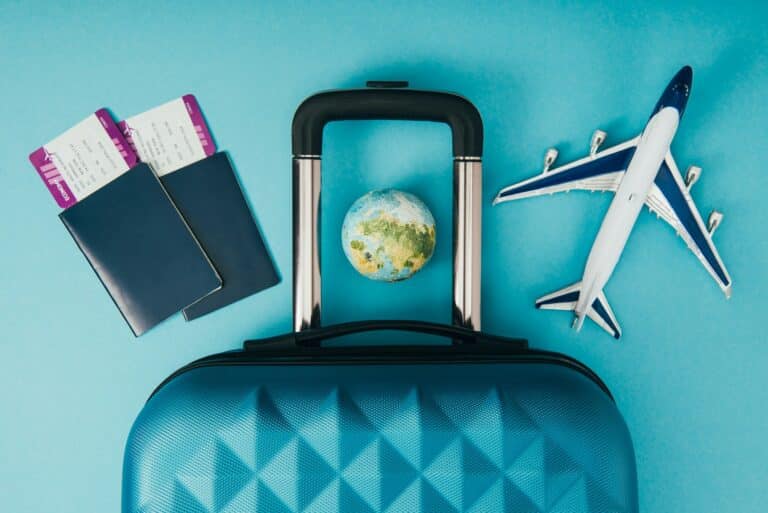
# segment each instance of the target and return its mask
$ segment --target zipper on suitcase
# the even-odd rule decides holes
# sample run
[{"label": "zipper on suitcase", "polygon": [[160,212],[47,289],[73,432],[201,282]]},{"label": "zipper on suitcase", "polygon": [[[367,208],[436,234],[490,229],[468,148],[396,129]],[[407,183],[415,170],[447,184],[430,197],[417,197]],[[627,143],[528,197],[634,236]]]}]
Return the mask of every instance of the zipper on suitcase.
[{"label": "zipper on suitcase", "polygon": [[581,374],[596,384],[613,402],[614,398],[606,385],[590,368],[578,361],[560,353],[516,347],[512,345],[504,351],[495,343],[492,351],[483,344],[457,352],[455,346],[417,346],[319,347],[315,346],[303,347],[276,342],[263,344],[259,349],[254,349],[252,344],[248,349],[225,352],[212,355],[194,361],[178,369],[157,386],[149,397],[148,401],[166,385],[181,375],[196,369],[219,366],[274,365],[403,365],[436,364],[549,364],[564,366]]}]

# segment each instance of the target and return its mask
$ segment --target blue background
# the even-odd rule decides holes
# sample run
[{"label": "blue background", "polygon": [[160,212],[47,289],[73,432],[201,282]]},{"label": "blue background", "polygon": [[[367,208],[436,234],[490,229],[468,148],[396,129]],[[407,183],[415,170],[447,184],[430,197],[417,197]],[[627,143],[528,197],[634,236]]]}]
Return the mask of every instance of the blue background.
[{"label": "blue background", "polygon": [[[414,87],[456,90],[476,103],[485,120],[484,327],[489,331],[530,338],[534,345],[569,353],[592,367],[611,387],[630,427],[637,452],[642,511],[763,511],[768,501],[768,347],[764,331],[768,280],[766,230],[768,175],[763,163],[766,141],[768,70],[765,2],[649,2],[634,7],[618,2],[516,2],[345,4],[209,2],[202,8],[142,1],[104,4],[84,1],[42,4],[0,2],[0,245],[0,508],[4,511],[116,511],[119,506],[122,449],[132,422],[152,388],[173,370],[196,357],[237,347],[242,340],[290,330],[290,120],[301,99],[320,89],[359,86],[367,79],[409,79]],[[229,151],[283,278],[282,284],[190,324],[178,315],[136,340],[57,218],[58,209],[26,158],[31,151],[103,105],[123,118],[188,92],[196,93],[220,148]],[[436,124],[358,123],[332,124],[326,132],[323,204],[324,317],[327,323],[378,316],[450,320],[450,140],[448,128]],[[735,284],[733,298],[727,302],[707,273],[668,226],[643,212],[606,293],[626,334],[618,344],[588,321],[580,335],[570,331],[567,313],[534,311],[534,298],[578,280],[610,195],[574,193],[489,207],[498,188],[538,172],[545,148],[557,144],[564,161],[585,155],[593,128],[606,128],[611,144],[638,134],[668,79],[686,62],[694,67],[693,94],[673,147],[680,168],[695,162],[705,171],[693,194],[705,216],[714,205],[727,214],[715,239]],[[412,280],[394,285],[372,283],[358,276],[345,261],[338,241],[343,212],[362,192],[389,185],[421,195],[438,219],[438,247],[433,262]]]}]

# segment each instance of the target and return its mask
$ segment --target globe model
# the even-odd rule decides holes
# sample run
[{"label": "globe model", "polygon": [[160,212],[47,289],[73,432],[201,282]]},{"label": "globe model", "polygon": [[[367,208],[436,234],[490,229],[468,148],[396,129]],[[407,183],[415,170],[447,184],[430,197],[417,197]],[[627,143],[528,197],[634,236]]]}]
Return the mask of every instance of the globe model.
[{"label": "globe model", "polygon": [[422,201],[412,194],[394,189],[386,189],[369,192],[355,201],[349,209],[345,217],[342,228],[342,242],[345,254],[352,265],[360,274],[374,280],[392,282],[409,278],[426,264],[433,254],[435,246],[435,221],[430,211]]}]

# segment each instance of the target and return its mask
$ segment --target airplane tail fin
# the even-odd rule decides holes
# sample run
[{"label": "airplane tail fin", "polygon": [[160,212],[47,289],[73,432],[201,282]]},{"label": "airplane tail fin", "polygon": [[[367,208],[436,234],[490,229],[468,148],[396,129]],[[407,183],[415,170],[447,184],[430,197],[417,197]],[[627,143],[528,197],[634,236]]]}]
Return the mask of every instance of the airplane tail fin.
[{"label": "airplane tail fin", "polygon": [[574,329],[580,330],[583,324],[585,316],[589,317],[599,326],[612,335],[614,338],[619,339],[621,335],[621,329],[607,300],[602,290],[590,307],[586,312],[575,312],[581,291],[581,281],[542,297],[535,302],[536,308],[543,309],[574,311],[575,313],[573,324]]}]

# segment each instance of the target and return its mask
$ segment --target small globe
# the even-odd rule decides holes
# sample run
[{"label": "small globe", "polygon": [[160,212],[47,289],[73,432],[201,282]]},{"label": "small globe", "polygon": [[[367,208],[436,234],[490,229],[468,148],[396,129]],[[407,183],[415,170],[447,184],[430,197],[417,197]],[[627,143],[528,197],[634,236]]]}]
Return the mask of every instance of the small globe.
[{"label": "small globe", "polygon": [[356,200],[349,209],[345,217],[342,228],[342,244],[348,260],[357,271],[364,276],[373,280],[390,282],[408,279],[425,265],[434,253],[436,232],[434,218],[425,204],[413,194],[393,189],[385,189],[370,192]]}]

